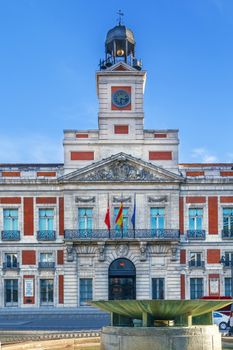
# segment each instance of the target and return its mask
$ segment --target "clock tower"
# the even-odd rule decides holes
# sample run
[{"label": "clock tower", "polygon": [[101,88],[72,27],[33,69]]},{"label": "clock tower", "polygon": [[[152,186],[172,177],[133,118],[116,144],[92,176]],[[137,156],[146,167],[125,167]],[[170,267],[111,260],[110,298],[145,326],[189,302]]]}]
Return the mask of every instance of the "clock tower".
[{"label": "clock tower", "polygon": [[98,117],[99,127],[99,139],[106,140],[127,140],[131,139],[136,140],[143,140],[143,125],[144,117],[143,104],[144,90],[146,78],[146,72],[142,70],[142,66],[141,61],[137,60],[135,56],[135,42],[133,32],[125,26],[120,23],[112,29],[108,31],[105,43],[105,59],[100,60],[100,70],[96,72],[97,84],[97,91],[99,102],[99,113]]}]

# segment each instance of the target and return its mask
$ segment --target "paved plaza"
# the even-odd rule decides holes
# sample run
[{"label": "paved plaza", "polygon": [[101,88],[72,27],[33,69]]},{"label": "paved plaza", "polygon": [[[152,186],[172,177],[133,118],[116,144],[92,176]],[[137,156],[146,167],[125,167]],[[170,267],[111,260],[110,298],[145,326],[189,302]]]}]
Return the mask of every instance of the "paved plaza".
[{"label": "paved plaza", "polygon": [[56,310],[37,310],[33,309],[23,310],[12,310],[0,309],[0,330],[70,330],[98,330],[105,326],[110,324],[110,316],[106,313],[91,309],[87,308],[80,310],[74,308],[73,310],[68,309]]}]

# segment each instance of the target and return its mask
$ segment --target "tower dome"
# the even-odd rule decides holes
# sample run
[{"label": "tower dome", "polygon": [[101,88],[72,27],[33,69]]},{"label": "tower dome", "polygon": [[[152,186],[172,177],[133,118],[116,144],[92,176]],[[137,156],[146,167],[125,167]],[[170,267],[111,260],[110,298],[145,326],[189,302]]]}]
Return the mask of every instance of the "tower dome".
[{"label": "tower dome", "polygon": [[133,32],[130,29],[123,25],[118,25],[113,28],[109,30],[106,37],[105,46],[106,54],[110,54],[111,55],[115,52],[116,56],[120,57],[125,55],[129,55],[131,54],[134,58],[135,48],[135,41]]},{"label": "tower dome", "polygon": [[123,25],[119,21],[119,24],[114,27],[107,32],[105,43],[105,60],[100,60],[100,69],[105,69],[120,61],[123,61],[128,64],[141,71],[141,61],[138,61],[135,57],[135,45],[136,45],[133,32],[132,30]]}]

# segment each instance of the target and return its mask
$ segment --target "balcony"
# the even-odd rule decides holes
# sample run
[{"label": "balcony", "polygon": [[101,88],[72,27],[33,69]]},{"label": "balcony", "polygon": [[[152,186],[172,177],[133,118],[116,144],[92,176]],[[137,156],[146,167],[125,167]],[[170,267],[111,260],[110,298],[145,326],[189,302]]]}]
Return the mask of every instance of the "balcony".
[{"label": "balcony", "polygon": [[85,230],[79,229],[81,230],[65,230],[64,239],[68,241],[87,240],[125,240],[132,239],[130,240],[139,239],[158,240],[174,241],[174,240],[178,241],[180,236],[179,230],[173,229],[140,229],[132,230],[134,229],[122,230],[117,230],[95,229]]},{"label": "balcony", "polygon": [[226,228],[222,230],[222,239],[233,239],[233,229],[226,229]]},{"label": "balcony", "polygon": [[55,241],[56,239],[56,231],[50,230],[39,230],[41,231],[37,231],[37,240],[40,241]]},{"label": "balcony", "polygon": [[2,239],[2,241],[19,241],[20,239],[20,231],[18,230],[3,230],[1,235]]},{"label": "balcony", "polygon": [[190,240],[205,240],[206,237],[205,230],[187,230],[187,239]]},{"label": "balcony", "polygon": [[3,265],[2,269],[5,270],[18,271],[19,269],[19,263],[8,263],[4,262]]},{"label": "balcony", "polygon": [[205,267],[205,263],[204,261],[194,260],[190,260],[188,263],[190,269],[203,269]]},{"label": "balcony", "polygon": [[38,264],[38,268],[41,269],[55,269],[55,262],[39,262]]}]

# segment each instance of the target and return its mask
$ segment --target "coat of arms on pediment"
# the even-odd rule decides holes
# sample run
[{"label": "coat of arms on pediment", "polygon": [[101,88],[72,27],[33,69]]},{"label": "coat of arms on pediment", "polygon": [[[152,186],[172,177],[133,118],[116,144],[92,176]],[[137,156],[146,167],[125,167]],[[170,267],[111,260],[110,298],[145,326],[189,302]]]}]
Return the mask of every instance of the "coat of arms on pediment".
[{"label": "coat of arms on pediment", "polygon": [[79,178],[80,181],[139,181],[143,181],[158,180],[159,177],[142,167],[138,167],[129,163],[128,161],[120,161],[120,160],[101,168],[84,175]]},{"label": "coat of arms on pediment", "polygon": [[163,181],[180,181],[180,176],[169,171],[162,169],[151,164],[136,158],[123,153],[119,153],[101,161],[66,175],[59,180],[64,181],[94,182],[121,182],[154,181],[158,182]]}]

